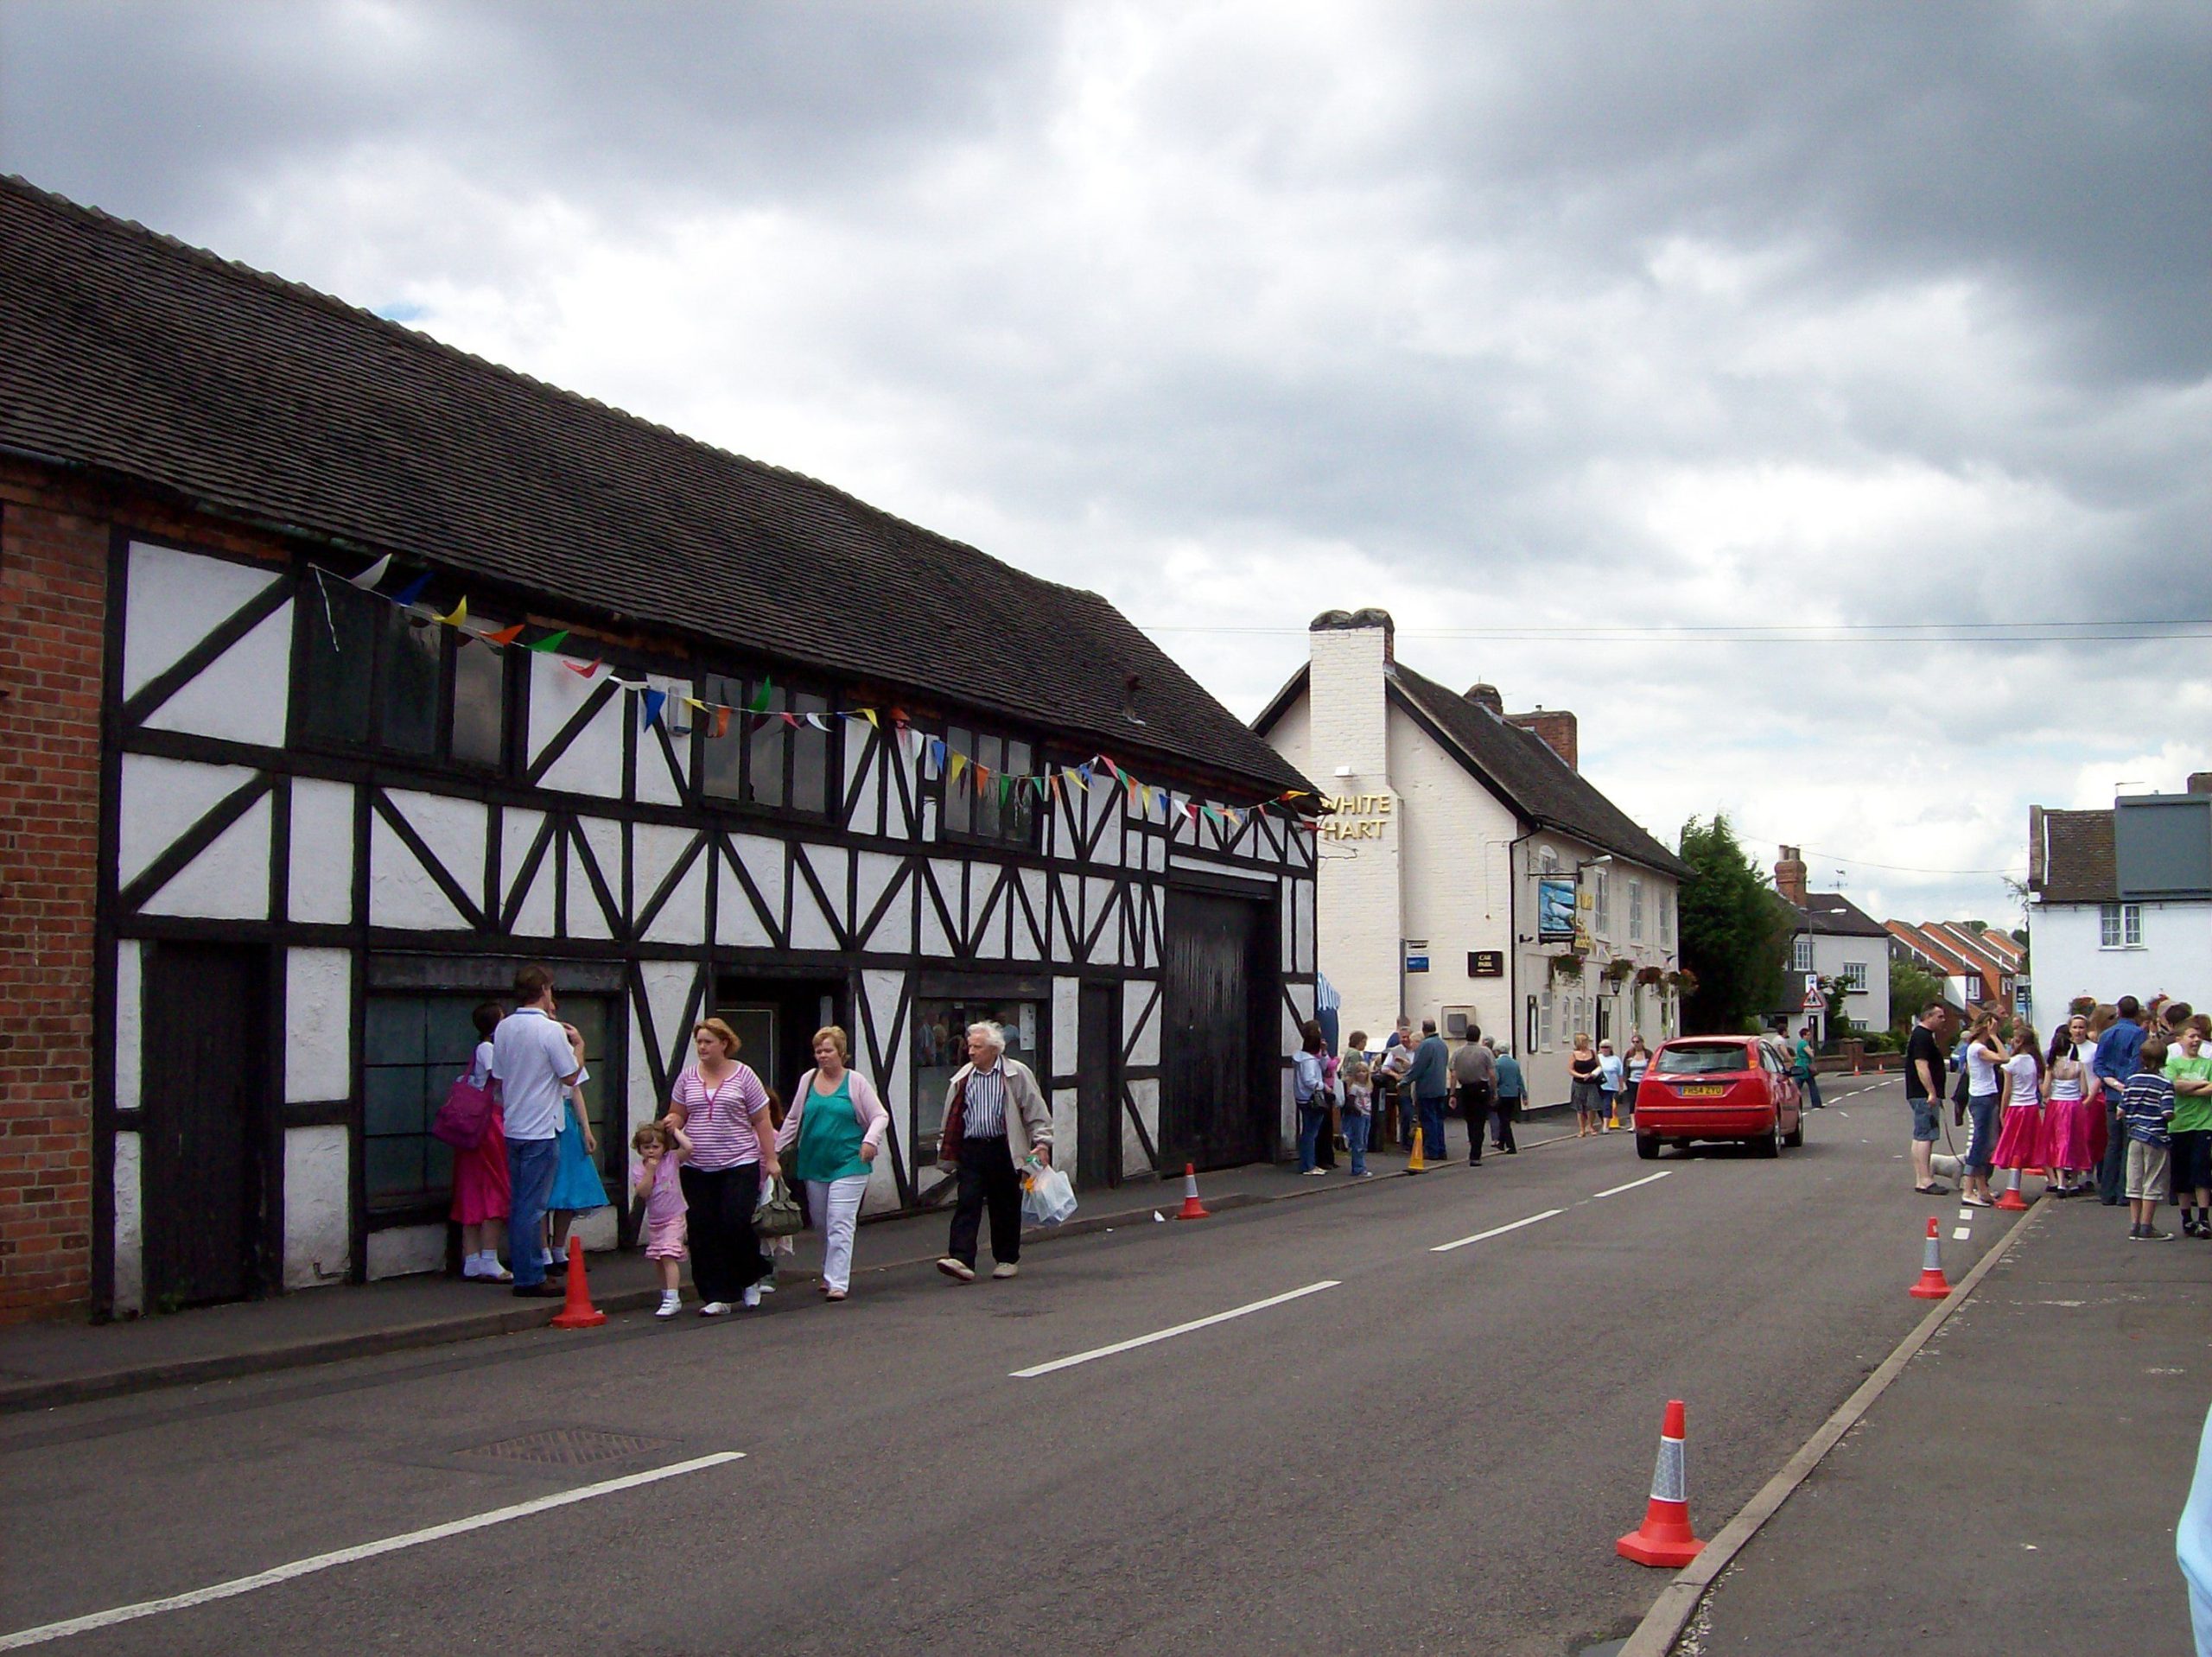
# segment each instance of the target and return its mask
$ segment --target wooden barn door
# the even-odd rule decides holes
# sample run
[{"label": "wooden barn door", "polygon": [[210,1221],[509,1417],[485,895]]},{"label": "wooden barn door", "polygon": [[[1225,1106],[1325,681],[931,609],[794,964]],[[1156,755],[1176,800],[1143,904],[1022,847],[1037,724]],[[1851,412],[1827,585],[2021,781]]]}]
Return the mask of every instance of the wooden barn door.
[{"label": "wooden barn door", "polygon": [[254,946],[162,943],[149,945],[143,979],[143,1228],[148,1305],[171,1307],[246,1298],[262,1292],[270,1279],[266,1235],[273,1208],[270,1152],[274,1133],[267,1101],[266,950]]},{"label": "wooden barn door", "polygon": [[1273,909],[1258,901],[1172,887],[1166,904],[1164,1001],[1166,1043],[1160,1107],[1160,1153],[1163,1172],[1176,1172],[1186,1160],[1204,1169],[1253,1161],[1270,1153],[1273,1095],[1262,1082],[1273,1054],[1258,992],[1264,985],[1272,994],[1272,979],[1258,969]]},{"label": "wooden barn door", "polygon": [[1098,1189],[1120,1184],[1122,1112],[1121,992],[1118,982],[1084,983],[1080,993],[1077,1041],[1077,1153],[1075,1179],[1080,1189]]}]

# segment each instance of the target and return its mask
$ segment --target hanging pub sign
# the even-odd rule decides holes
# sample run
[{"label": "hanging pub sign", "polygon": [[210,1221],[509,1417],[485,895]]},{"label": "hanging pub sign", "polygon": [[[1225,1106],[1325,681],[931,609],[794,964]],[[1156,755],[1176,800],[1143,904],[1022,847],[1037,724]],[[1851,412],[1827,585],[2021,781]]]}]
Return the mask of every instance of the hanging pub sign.
[{"label": "hanging pub sign", "polygon": [[1539,943],[1572,943],[1576,936],[1576,882],[1572,875],[1541,876],[1537,883],[1537,928]]}]

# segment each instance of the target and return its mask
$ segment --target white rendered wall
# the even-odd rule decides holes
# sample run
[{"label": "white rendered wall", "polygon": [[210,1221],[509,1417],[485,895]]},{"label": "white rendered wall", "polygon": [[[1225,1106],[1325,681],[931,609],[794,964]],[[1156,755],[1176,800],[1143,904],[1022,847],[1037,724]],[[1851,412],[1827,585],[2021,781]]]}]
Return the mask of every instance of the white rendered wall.
[{"label": "white rendered wall", "polygon": [[[135,542],[130,549],[126,585],[127,624],[124,651],[123,694],[127,699],[181,659],[219,625],[280,577],[276,570]],[[286,674],[281,674],[273,687],[281,710]]]},{"label": "white rendered wall", "polygon": [[141,1135],[135,1131],[119,1130],[114,1134],[114,1213],[113,1311],[118,1316],[135,1314],[143,1311],[143,1261]]},{"label": "white rendered wall", "polygon": [[287,1102],[314,1102],[346,1099],[352,1092],[351,1032],[353,951],[341,949],[293,949],[286,951],[286,1028],[283,1049]]},{"label": "white rendered wall", "polygon": [[2212,904],[2199,902],[2143,903],[2140,947],[2107,949],[2101,946],[2099,907],[2095,905],[2030,905],[2030,969],[2035,1019],[2045,1030],[2060,1019],[2072,998],[2087,995],[2101,1002],[2116,1003],[2122,994],[2133,994],[2144,1003],[2162,991],[2202,1006],[2212,1000]]},{"label": "white rendered wall", "polygon": [[[289,1128],[284,1136],[284,1203],[283,1280],[287,1288],[311,1287],[344,1280],[350,1265],[350,1133],[343,1125]],[[442,1241],[437,1265],[444,1263]]]}]

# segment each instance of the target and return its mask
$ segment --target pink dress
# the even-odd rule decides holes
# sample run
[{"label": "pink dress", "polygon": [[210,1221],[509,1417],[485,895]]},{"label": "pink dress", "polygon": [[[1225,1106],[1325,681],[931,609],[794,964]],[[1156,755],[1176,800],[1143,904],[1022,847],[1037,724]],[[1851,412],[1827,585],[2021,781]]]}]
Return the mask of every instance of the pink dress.
[{"label": "pink dress", "polygon": [[498,1104],[498,1084],[490,1076],[491,1043],[480,1043],[471,1077],[480,1086],[488,1085],[493,1089],[494,1102],[483,1138],[474,1148],[454,1152],[453,1194],[448,1219],[458,1224],[472,1225],[508,1218],[511,1207],[511,1185],[504,1131],[503,1112]]},{"label": "pink dress", "polygon": [[2045,1109],[2040,1161],[2048,1169],[2086,1169],[2094,1165],[2091,1107],[2083,1100],[2083,1080],[2078,1076],[2053,1077],[2050,1099]]},{"label": "pink dress", "polygon": [[2040,1165],[2043,1114],[2038,1104],[2039,1071],[2035,1057],[2019,1053],[2007,1061],[2004,1068],[2008,1085],[2001,1129],[1993,1159],[1995,1166],[2013,1169]]},{"label": "pink dress", "polygon": [[[672,1150],[661,1155],[644,1213],[646,1258],[682,1260],[686,1258],[688,1238],[688,1203],[681,1188],[678,1159]],[[641,1158],[638,1167],[632,1169],[632,1185],[642,1172]]]}]

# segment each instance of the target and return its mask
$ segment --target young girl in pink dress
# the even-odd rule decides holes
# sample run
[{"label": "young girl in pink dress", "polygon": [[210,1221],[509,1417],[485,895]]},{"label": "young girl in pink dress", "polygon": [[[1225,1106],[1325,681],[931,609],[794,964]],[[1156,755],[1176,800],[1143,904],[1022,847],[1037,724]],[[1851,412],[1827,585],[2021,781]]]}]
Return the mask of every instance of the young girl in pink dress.
[{"label": "young girl in pink dress", "polygon": [[2016,1029],[2002,1073],[2006,1092],[2002,1125],[1993,1159],[1996,1166],[2013,1170],[2016,1189],[2020,1168],[2041,1166],[2043,1066],[2033,1032],[2024,1026]]},{"label": "young girl in pink dress", "polygon": [[474,1085],[493,1091],[493,1101],[484,1135],[476,1146],[454,1152],[453,1197],[448,1218],[461,1228],[463,1279],[504,1284],[512,1283],[512,1273],[499,1262],[499,1253],[511,1206],[510,1178],[498,1085],[492,1075],[492,1034],[504,1013],[498,1002],[480,1004],[472,1017],[480,1039],[475,1050],[470,1076]]},{"label": "young girl in pink dress", "polygon": [[2041,1151],[2041,1164],[2048,1170],[2056,1197],[2070,1197],[2091,1189],[2089,1171],[2095,1161],[2092,1152],[2091,1106],[2086,1099],[2086,1067],[2069,1051],[2050,1062],[2048,1078],[2049,1103],[2045,1110]]},{"label": "young girl in pink dress", "polygon": [[633,1135],[632,1148],[639,1155],[633,1189],[645,1203],[645,1255],[658,1263],[663,1297],[655,1315],[666,1319],[680,1311],[679,1270],[687,1253],[688,1204],[680,1184],[679,1166],[692,1147],[683,1129],[662,1121],[643,1124]]}]

